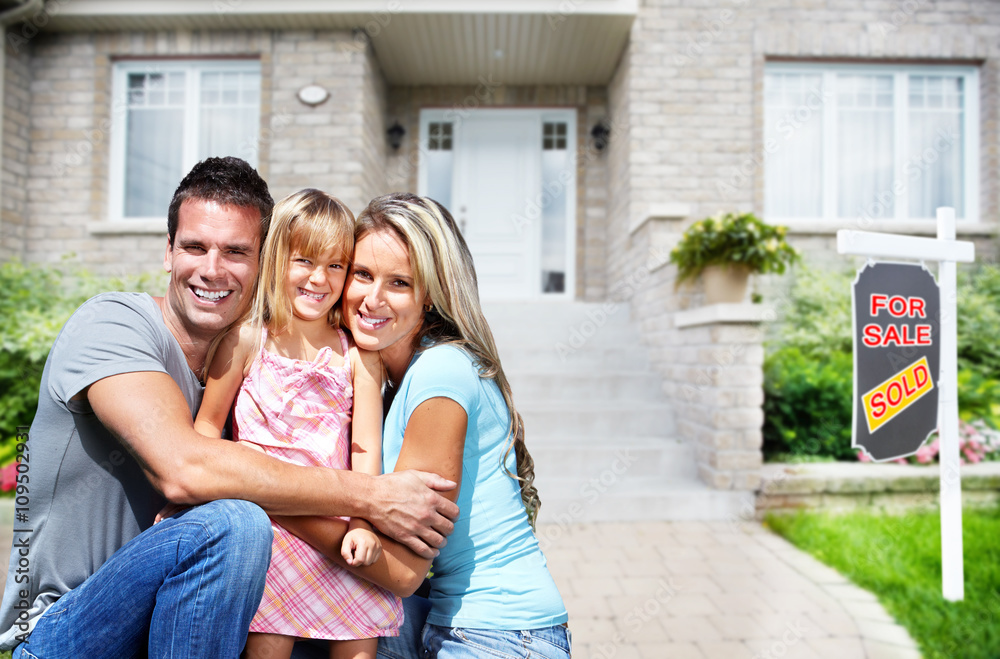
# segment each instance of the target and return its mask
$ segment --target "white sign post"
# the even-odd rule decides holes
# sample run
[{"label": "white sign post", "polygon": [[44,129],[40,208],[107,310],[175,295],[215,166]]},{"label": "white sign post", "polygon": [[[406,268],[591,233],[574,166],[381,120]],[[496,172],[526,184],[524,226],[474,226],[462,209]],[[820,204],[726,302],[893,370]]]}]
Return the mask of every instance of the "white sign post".
[{"label": "white sign post", "polygon": [[956,601],[964,599],[961,487],[958,432],[957,357],[956,262],[974,262],[974,243],[956,240],[954,208],[937,208],[937,239],[849,230],[838,230],[838,250],[840,254],[939,261],[938,283],[941,291],[940,338],[940,358],[938,420],[940,447],[940,507],[942,550],[942,589],[945,600]]}]

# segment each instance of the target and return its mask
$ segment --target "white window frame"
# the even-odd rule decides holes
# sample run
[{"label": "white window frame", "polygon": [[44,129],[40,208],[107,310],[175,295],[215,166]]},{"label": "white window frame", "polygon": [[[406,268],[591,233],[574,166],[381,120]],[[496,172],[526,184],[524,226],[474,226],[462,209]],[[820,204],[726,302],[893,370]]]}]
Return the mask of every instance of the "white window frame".
[{"label": "white window frame", "polygon": [[[187,173],[198,161],[198,142],[200,131],[200,90],[201,72],[205,70],[250,72],[260,74],[261,68],[259,59],[217,60],[210,59],[188,60],[137,59],[113,63],[112,80],[112,108],[109,176],[109,218],[112,223],[140,223],[145,220],[166,218],[168,209],[164,207],[162,218],[132,217],[125,216],[125,173],[127,122],[128,115],[127,86],[128,74],[135,73],[185,71],[186,99],[182,160],[182,170]],[[247,146],[247,152],[231,154],[249,161],[256,167],[257,142]],[[256,125],[260,124],[260,103],[258,103]]]},{"label": "white window frame", "polygon": [[[957,218],[959,228],[974,229],[980,224],[980,113],[979,109],[980,95],[979,70],[976,66],[938,65],[852,64],[812,62],[767,62],[764,74],[783,73],[821,74],[823,90],[835,90],[836,74],[894,75],[894,145],[905,144],[908,127],[908,85],[910,75],[955,75],[963,78],[964,101],[962,131],[964,138],[963,179],[964,215]],[[898,230],[933,233],[936,229],[936,218],[912,218],[908,216],[909,195],[901,194],[896,197],[893,217],[886,217],[867,222],[865,227],[856,227],[859,218],[837,217],[836,147],[837,116],[835,91],[830,111],[823,111],[822,138],[823,142],[822,167],[822,217],[768,217],[770,221],[779,222],[797,231],[834,231],[841,228],[861,228],[877,230]],[[892,181],[905,181],[906,156],[904,148],[895,148]],[[764,143],[763,152],[781,146]],[[765,89],[763,115],[767,121],[767,102]]]}]

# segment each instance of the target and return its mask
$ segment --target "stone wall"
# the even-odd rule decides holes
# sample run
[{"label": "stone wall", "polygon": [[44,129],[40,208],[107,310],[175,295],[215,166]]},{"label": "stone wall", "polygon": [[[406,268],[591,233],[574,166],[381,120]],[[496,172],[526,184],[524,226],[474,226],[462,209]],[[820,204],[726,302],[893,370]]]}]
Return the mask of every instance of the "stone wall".
[{"label": "stone wall", "polygon": [[[844,511],[859,508],[880,508],[894,513],[914,508],[932,510],[940,505],[940,469],[938,465],[917,465],[838,463],[822,463],[793,465],[776,463],[763,466],[762,478],[757,494],[757,518],[769,513],[793,513],[799,510],[823,509],[829,511]],[[962,506],[992,506],[1000,502],[1000,462],[984,462],[972,465],[964,465],[961,470]]]},{"label": "stone wall", "polygon": [[5,61],[2,78],[3,90],[3,116],[0,185],[0,261],[23,256],[26,224],[26,191],[29,165],[30,135],[29,115],[30,111],[30,47],[26,46],[17,49],[7,48],[1,61]]}]

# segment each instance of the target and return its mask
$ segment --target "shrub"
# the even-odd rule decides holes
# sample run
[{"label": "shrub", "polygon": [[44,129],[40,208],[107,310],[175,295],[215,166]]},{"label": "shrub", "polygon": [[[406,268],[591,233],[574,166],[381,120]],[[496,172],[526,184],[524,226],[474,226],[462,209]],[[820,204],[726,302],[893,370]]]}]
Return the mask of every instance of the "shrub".
[{"label": "shrub", "polygon": [[112,290],[146,290],[160,288],[150,275],[125,278],[100,278],[76,268],[26,264],[12,261],[0,264],[0,344],[0,464],[5,464],[14,458],[9,448],[13,446],[17,427],[30,425],[37,405],[39,384],[46,357],[61,327],[77,307],[94,294]]},{"label": "shrub", "polygon": [[833,351],[820,360],[792,345],[774,351],[765,361],[764,408],[764,453],[769,456],[779,453],[795,455],[823,455],[845,460],[855,458],[851,446],[852,358],[849,352]]}]

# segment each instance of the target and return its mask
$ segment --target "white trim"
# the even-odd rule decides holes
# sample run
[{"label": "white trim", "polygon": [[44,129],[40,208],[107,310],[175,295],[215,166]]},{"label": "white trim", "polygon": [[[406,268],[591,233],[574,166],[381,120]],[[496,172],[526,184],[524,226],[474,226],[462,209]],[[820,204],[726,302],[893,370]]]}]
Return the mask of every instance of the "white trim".
[{"label": "white trim", "polygon": [[975,258],[975,246],[972,242],[910,236],[906,235],[847,230],[839,230],[837,234],[838,253],[843,254],[887,258],[960,262],[973,262]]},{"label": "white trim", "polygon": [[327,0],[286,0],[277,3],[272,0],[217,0],[210,2],[203,0],[146,0],[142,3],[131,0],[76,0],[61,3],[58,9],[59,16],[72,17],[113,16],[223,16],[227,14],[247,15],[340,14],[368,14],[384,12],[413,14],[436,13],[459,14],[533,14],[638,15],[639,0],[518,0],[482,0],[472,3],[462,0],[347,0],[332,3]]},{"label": "white trim", "polygon": [[[978,67],[970,65],[905,64],[800,62],[768,62],[765,66],[765,76],[774,73],[821,74],[824,93],[829,92],[831,99],[835,97],[835,75],[843,73],[892,74],[894,82],[894,169],[892,177],[894,183],[905,181],[906,149],[898,147],[906,144],[908,133],[908,97],[909,75],[953,75],[963,77],[963,144],[964,156],[962,161],[964,214],[958,221],[959,231],[965,226],[977,226],[981,223],[979,202],[981,170],[980,155],[980,92]],[[822,217],[808,219],[819,227],[834,224],[841,227],[860,221],[857,217],[838,218],[837,200],[836,137],[836,112],[823,109],[822,152]],[[936,218],[908,218],[909,197],[906,193],[896,196],[894,218],[871,218],[876,222],[926,222],[936,226]],[[806,221],[802,219],[768,215],[767,221],[786,225]],[[765,99],[765,122],[767,118],[767,108]]]},{"label": "white trim", "polygon": [[85,225],[89,235],[115,235],[148,234],[167,236],[166,218],[150,220],[146,219],[128,220],[109,222],[90,222]]},{"label": "white trim", "polygon": [[[789,233],[806,235],[831,234],[844,229],[850,224],[859,229],[890,233],[899,233],[925,235],[936,235],[937,229],[935,220],[919,219],[908,220],[878,219],[869,223],[859,222],[855,219],[851,220],[820,220],[809,218],[781,218],[773,221],[788,228]],[[996,225],[980,222],[958,223],[958,234],[966,236],[995,236],[997,231]]]},{"label": "white trim", "polygon": [[699,307],[695,309],[680,311],[674,314],[674,325],[678,328],[683,328],[709,324],[732,323],[755,323],[773,321],[778,317],[775,308],[770,305],[747,303],[721,303]]},{"label": "white trim", "polygon": [[691,206],[685,203],[673,202],[675,203],[652,204],[648,207],[645,213],[637,218],[629,227],[629,234],[633,235],[637,232],[646,224],[651,221],[660,219],[667,220],[682,220],[690,216],[691,212]]}]

